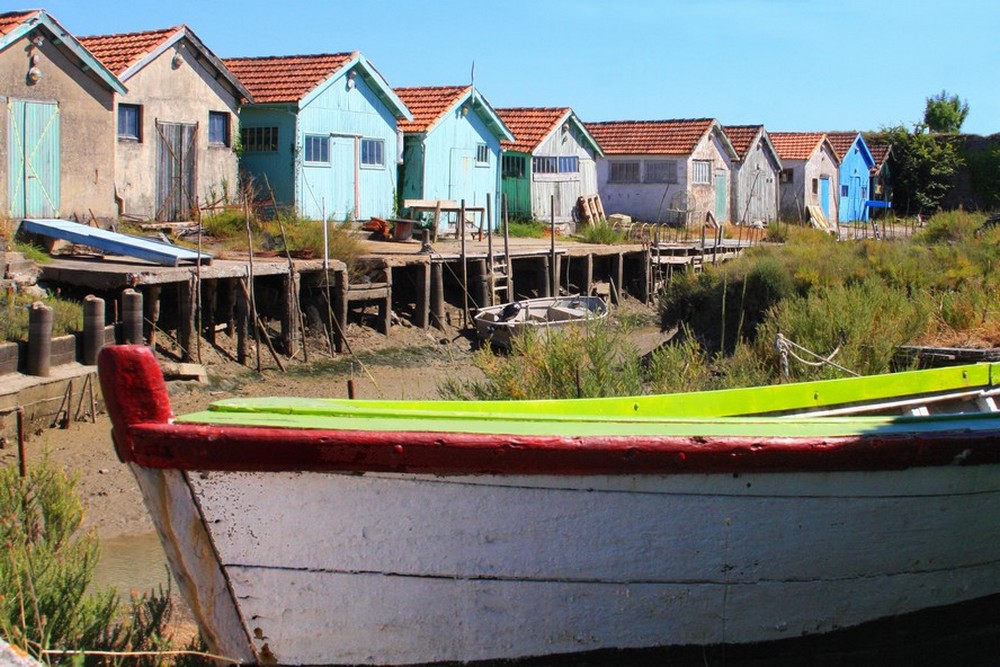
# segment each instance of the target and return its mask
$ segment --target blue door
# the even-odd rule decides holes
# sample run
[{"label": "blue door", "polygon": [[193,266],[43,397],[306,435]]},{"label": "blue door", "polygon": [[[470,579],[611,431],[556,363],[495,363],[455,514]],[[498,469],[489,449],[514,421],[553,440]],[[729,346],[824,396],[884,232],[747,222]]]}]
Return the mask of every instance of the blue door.
[{"label": "blue door", "polygon": [[829,221],[830,217],[830,181],[829,177],[820,177],[820,204],[825,216]]},{"label": "blue door", "polygon": [[60,202],[60,124],[58,104],[15,100],[8,100],[9,126],[8,190],[11,216],[15,218],[33,217],[50,218],[58,217]]}]

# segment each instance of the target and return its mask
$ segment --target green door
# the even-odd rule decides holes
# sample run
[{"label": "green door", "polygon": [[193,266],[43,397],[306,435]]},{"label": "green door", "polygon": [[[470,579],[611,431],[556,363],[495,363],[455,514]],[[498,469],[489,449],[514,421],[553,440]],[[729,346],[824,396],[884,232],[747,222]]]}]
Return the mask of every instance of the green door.
[{"label": "green door", "polygon": [[13,218],[53,218],[59,215],[60,196],[59,109],[57,103],[35,102],[13,99],[8,101],[9,173],[8,186],[10,213]]},{"label": "green door", "polygon": [[726,173],[720,171],[715,173],[715,219],[720,223],[726,220],[727,186],[727,177]]}]

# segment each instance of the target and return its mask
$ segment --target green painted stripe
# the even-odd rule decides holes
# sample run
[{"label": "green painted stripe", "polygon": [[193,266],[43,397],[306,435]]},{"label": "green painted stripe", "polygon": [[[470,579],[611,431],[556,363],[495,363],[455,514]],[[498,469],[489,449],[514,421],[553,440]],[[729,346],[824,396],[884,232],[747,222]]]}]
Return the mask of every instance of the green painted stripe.
[{"label": "green painted stripe", "polygon": [[374,432],[433,432],[577,437],[582,436],[775,437],[824,437],[853,436],[875,433],[887,435],[919,432],[925,434],[955,430],[984,431],[1000,429],[1000,415],[977,413],[923,417],[840,417],[805,419],[794,419],[771,417],[738,417],[695,419],[646,419],[612,420],[581,417],[577,419],[545,419],[532,415],[522,418],[512,415],[464,413],[418,412],[388,415],[383,412],[358,410],[354,414],[323,415],[256,412],[232,412],[206,411],[180,417],[177,422],[217,425],[365,431]]},{"label": "green painted stripe", "polygon": [[592,418],[611,418],[710,417],[790,412],[943,392],[989,387],[995,384],[1000,376],[1000,364],[977,364],[965,366],[872,376],[740,389],[619,398],[525,401],[401,401],[291,398],[249,398],[224,400],[214,403],[209,409],[220,412],[264,412],[307,415],[397,414],[427,411],[441,414],[472,413],[517,416],[521,419],[533,414],[545,419],[564,417],[577,420],[582,414]]}]

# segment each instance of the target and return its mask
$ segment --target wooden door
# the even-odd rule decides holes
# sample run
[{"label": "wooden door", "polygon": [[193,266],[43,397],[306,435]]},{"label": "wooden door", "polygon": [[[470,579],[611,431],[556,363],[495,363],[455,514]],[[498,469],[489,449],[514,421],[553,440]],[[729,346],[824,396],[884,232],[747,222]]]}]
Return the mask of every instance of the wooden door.
[{"label": "wooden door", "polygon": [[193,211],[197,205],[196,199],[197,133],[198,128],[197,124],[164,123],[157,121],[157,167],[156,182],[157,186],[156,219],[160,221],[188,220],[193,218]]},{"label": "wooden door", "polygon": [[36,102],[10,99],[8,103],[8,128],[9,148],[8,171],[8,198],[11,216],[15,218],[58,218],[60,205],[60,118],[58,105],[53,102]]}]

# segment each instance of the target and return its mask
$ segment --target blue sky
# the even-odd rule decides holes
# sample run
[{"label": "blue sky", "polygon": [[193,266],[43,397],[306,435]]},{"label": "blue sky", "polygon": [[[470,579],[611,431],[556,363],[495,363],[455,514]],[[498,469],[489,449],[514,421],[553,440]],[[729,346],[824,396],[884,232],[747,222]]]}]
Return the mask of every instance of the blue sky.
[{"label": "blue sky", "polygon": [[944,89],[968,101],[970,112],[962,131],[981,134],[1000,133],[1000,27],[1000,3],[995,0],[838,0],[545,0],[402,2],[383,0],[274,1],[182,0],[159,2],[108,0],[51,0],[42,6],[75,35],[139,31],[186,23],[220,57],[362,51],[394,86],[453,85],[469,82],[474,61],[476,85],[494,106],[570,106],[586,121],[713,117],[726,124],[763,123],[770,131],[871,130],[900,123],[908,125],[921,120],[926,98]]}]

